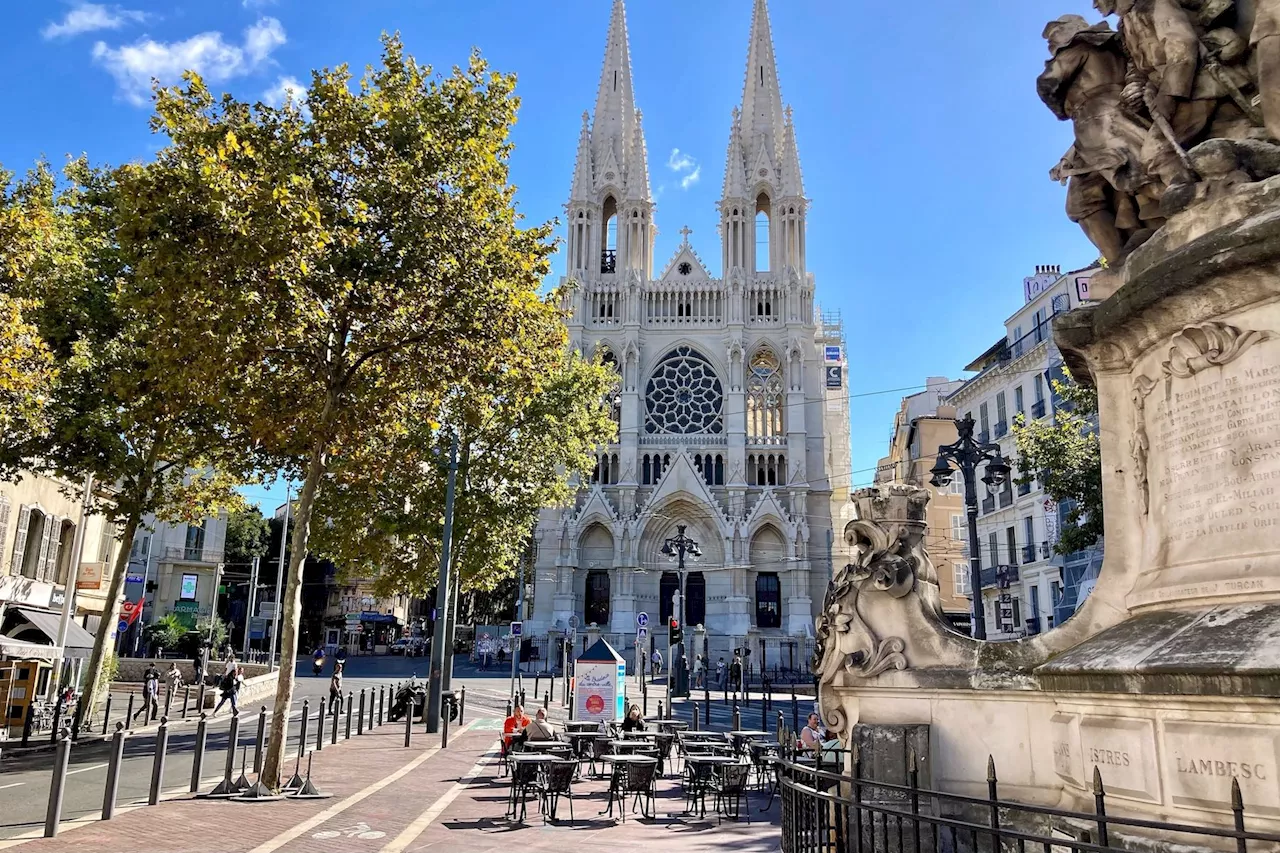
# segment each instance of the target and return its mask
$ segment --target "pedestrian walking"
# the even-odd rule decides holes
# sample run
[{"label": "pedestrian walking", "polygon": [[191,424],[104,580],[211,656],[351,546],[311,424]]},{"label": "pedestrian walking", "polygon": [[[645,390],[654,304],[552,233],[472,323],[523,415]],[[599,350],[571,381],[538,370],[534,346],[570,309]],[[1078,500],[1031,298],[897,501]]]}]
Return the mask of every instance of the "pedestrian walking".
[{"label": "pedestrian walking", "polygon": [[238,714],[238,706],[237,699],[242,677],[234,653],[228,651],[225,662],[223,674],[219,682],[219,688],[221,692],[221,698],[213,713],[215,717],[223,705],[229,702],[233,714]]},{"label": "pedestrian walking", "polygon": [[656,648],[652,654],[651,658],[652,670],[652,677],[657,678],[661,672],[663,660],[660,652]]},{"label": "pedestrian walking", "polygon": [[153,662],[143,673],[143,701],[141,707],[134,713],[133,720],[135,721],[140,714],[144,716],[144,724],[156,718],[159,712],[158,693],[161,674]]},{"label": "pedestrian walking", "polygon": [[718,660],[716,668],[716,684],[718,689],[724,689],[726,684],[726,666],[724,658],[720,657]]},{"label": "pedestrian walking", "polygon": [[206,683],[206,678],[208,666],[209,652],[209,647],[207,642],[202,641],[199,645],[193,659],[194,677],[194,683],[198,685],[202,685]]},{"label": "pedestrian walking", "polygon": [[742,691],[743,677],[743,664],[741,655],[736,650],[730,668],[730,680],[732,688],[736,693]]},{"label": "pedestrian walking", "polygon": [[700,689],[704,687],[705,672],[704,663],[702,655],[698,653],[695,657],[693,666],[694,684],[694,689]]},{"label": "pedestrian walking", "polygon": [[185,683],[181,672],[176,662],[172,662],[169,670],[165,675],[169,694],[171,695],[183,686]]},{"label": "pedestrian walking", "polygon": [[343,676],[344,664],[341,662],[335,662],[334,670],[331,677],[329,687],[329,711],[331,714],[335,712],[335,707],[340,711],[343,700],[342,690],[343,686]]}]

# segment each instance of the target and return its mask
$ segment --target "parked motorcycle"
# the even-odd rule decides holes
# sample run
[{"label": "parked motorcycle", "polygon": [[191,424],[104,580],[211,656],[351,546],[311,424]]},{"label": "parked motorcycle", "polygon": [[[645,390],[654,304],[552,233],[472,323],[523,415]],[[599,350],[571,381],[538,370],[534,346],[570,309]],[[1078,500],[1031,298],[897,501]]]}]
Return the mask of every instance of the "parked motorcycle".
[{"label": "parked motorcycle", "polygon": [[401,686],[394,698],[389,713],[389,719],[393,722],[402,719],[412,706],[412,715],[419,718],[424,714],[426,699],[425,686],[418,683],[415,678],[411,678],[408,682]]}]

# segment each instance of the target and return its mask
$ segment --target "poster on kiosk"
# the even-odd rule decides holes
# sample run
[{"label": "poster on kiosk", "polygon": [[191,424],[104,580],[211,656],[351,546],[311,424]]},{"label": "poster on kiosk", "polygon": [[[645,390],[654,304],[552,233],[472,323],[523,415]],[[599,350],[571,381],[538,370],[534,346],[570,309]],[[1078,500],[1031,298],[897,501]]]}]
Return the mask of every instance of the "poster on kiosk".
[{"label": "poster on kiosk", "polygon": [[626,661],[610,644],[601,639],[574,660],[574,720],[609,721],[620,719],[624,716]]}]

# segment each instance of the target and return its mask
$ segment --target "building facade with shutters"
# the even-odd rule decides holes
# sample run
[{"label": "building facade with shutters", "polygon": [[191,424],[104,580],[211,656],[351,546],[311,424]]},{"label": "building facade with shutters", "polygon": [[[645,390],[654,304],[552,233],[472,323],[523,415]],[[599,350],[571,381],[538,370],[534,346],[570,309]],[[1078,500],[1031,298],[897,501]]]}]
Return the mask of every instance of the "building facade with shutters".
[{"label": "building facade with shutters", "polygon": [[947,399],[960,417],[971,416],[975,421],[975,437],[998,442],[1003,455],[1015,466],[1012,477],[994,493],[979,483],[978,545],[982,559],[982,597],[989,639],[1009,639],[1041,633],[1069,618],[1090,591],[1101,565],[1101,547],[1065,557],[1054,552],[1067,509],[1044,494],[1041,476],[1020,484],[1017,448],[1013,428],[1019,415],[1029,421],[1055,418],[1063,403],[1054,392],[1053,382],[1064,378],[1062,357],[1052,338],[1052,318],[1089,301],[1088,284],[1091,268],[1062,274],[1059,266],[1042,265],[1023,281],[1024,305],[1005,321],[1006,334],[965,368],[978,373]]},{"label": "building facade with shutters", "polygon": [[[623,2],[615,0],[594,114],[584,116],[568,206],[567,278],[576,282],[568,298],[570,344],[585,354],[599,353],[619,374],[612,402],[619,427],[618,443],[603,447],[574,504],[545,510],[536,531],[536,566],[528,635],[560,637],[571,626],[607,637],[621,648],[634,648],[639,615],[649,616],[651,636],[660,634],[683,584],[684,616],[695,651],[716,658],[735,648],[750,648],[752,667],[803,666],[833,564],[848,553],[841,536],[849,509],[849,417],[840,319],[820,314],[813,275],[806,268],[806,222],[808,213],[792,116],[781,100],[766,3],[757,0],[751,21],[746,78],[741,106],[732,112],[719,219],[719,272],[703,261],[684,227],[679,248],[661,267],[654,264],[655,206],[650,189],[641,113],[635,105]],[[685,573],[664,552],[664,544],[681,530],[698,544],[702,557],[687,560]]]}]

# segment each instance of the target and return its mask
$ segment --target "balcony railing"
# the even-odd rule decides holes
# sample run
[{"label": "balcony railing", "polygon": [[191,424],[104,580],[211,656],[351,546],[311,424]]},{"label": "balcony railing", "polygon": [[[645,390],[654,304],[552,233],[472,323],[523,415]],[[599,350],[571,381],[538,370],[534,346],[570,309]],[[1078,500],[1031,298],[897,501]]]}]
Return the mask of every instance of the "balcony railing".
[{"label": "balcony railing", "polygon": [[995,429],[995,437],[998,439],[1003,437],[1008,434],[1009,430],[1008,422],[1004,420],[996,422]]},{"label": "balcony railing", "polygon": [[1031,482],[1019,482],[1017,492],[1018,496],[1027,496],[1031,491]]},{"label": "balcony railing", "polygon": [[1003,588],[1019,581],[1019,571],[1017,566],[1007,565],[999,565],[982,569],[981,576],[982,587],[985,589],[998,586]]},{"label": "balcony railing", "polygon": [[601,273],[616,273],[616,250],[603,250],[601,254]]},{"label": "balcony railing", "polygon": [[1038,419],[1044,417],[1046,412],[1046,401],[1042,399],[1034,402],[1031,407],[1031,415],[1033,419]]},{"label": "balcony railing", "polygon": [[1037,559],[1037,549],[1035,544],[1030,544],[1022,546],[1022,560],[1023,564],[1027,564],[1035,562]]}]

